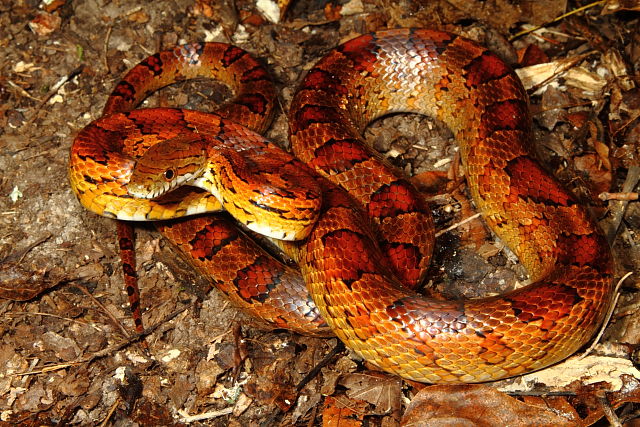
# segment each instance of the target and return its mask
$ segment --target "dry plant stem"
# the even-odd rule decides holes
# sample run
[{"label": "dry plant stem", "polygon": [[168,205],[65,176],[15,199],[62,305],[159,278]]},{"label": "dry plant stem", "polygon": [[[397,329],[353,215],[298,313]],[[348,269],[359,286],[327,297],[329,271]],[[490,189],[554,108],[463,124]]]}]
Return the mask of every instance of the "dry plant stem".
[{"label": "dry plant stem", "polygon": [[462,225],[475,219],[479,218],[481,215],[481,213],[477,213],[464,219],[442,230],[438,231],[435,235],[436,238],[440,236],[445,233],[457,228]]},{"label": "dry plant stem", "polygon": [[39,112],[46,103],[53,95],[57,93],[62,86],[77,75],[81,74],[84,69],[84,65],[81,65],[75,69],[65,76],[64,76],[56,82],[52,88],[39,103],[35,108],[32,115],[28,121],[24,123],[23,128],[28,128],[34,121],[36,119]]},{"label": "dry plant stem", "polygon": [[153,333],[160,327],[173,319],[180,314],[188,309],[188,307],[184,307],[171,313],[155,325],[144,330],[143,333],[135,335],[117,344],[108,347],[98,352],[94,353],[89,356],[81,358],[77,360],[62,364],[58,364],[35,371],[29,371],[12,374],[12,376],[19,376],[39,374],[66,368],[70,366],[74,366],[86,363],[90,363],[100,358],[111,355],[115,352],[127,347],[133,343],[136,342]]},{"label": "dry plant stem", "polygon": [[607,0],[599,0],[566,13],[554,19],[548,23],[543,24],[520,32],[510,37],[509,40],[510,41],[537,30],[547,25],[552,23],[557,22],[567,17],[580,12],[599,5],[604,4]]},{"label": "dry plant stem", "polygon": [[606,418],[609,422],[612,427],[623,427],[619,419],[615,413],[607,397],[606,392],[598,392],[597,395],[597,399],[602,408],[604,414]]},{"label": "dry plant stem", "polygon": [[604,201],[612,200],[625,201],[634,201],[639,199],[640,194],[635,192],[627,192],[615,193],[603,192],[597,197]]},{"label": "dry plant stem", "polygon": [[228,407],[223,409],[216,411],[205,412],[200,414],[194,415],[189,415],[186,411],[182,410],[178,411],[182,418],[182,422],[189,423],[200,421],[216,418],[227,415],[231,414],[233,411],[233,407]]},{"label": "dry plant stem", "polygon": [[613,136],[617,135],[620,132],[630,125],[630,124],[634,122],[639,118],[640,118],[640,112],[636,113],[613,133]]},{"label": "dry plant stem", "polygon": [[80,290],[83,293],[96,305],[102,310],[104,314],[106,314],[116,327],[118,327],[126,338],[130,338],[130,335],[126,328],[122,324],[105,306],[101,303],[83,286],[79,284],[74,284],[73,286]]},{"label": "dry plant stem", "polygon": [[105,39],[103,47],[103,63],[104,67],[107,72],[110,72],[109,61],[107,56],[108,50],[108,45],[112,31],[113,27],[110,24],[107,29],[107,32],[105,36]]},{"label": "dry plant stem", "polygon": [[[290,407],[294,407],[297,403],[300,392],[304,387],[307,384],[320,373],[321,369],[330,363],[334,358],[338,354],[345,350],[345,347],[342,341],[338,341],[335,347],[317,364],[314,367],[296,386],[296,396],[295,401],[291,403]],[[277,406],[269,419],[267,425],[276,425],[277,420],[282,416],[282,410]]]},{"label": "dry plant stem", "polygon": [[4,259],[0,260],[0,263],[14,262],[21,263],[26,255],[34,248],[47,241],[52,235],[51,233],[47,233],[46,235],[40,238],[34,242],[28,245],[27,247],[5,257]]},{"label": "dry plant stem", "polygon": [[117,398],[111,406],[107,415],[103,421],[100,425],[100,427],[104,427],[108,425],[109,421],[115,412],[117,408],[120,404],[122,399],[118,398]]},{"label": "dry plant stem", "polygon": [[99,330],[100,329],[94,326],[89,323],[70,318],[61,316],[55,314],[43,312],[19,312],[15,312],[7,313],[4,315],[19,316],[36,316],[51,317],[63,320],[70,322],[79,324]]},{"label": "dry plant stem", "polygon": [[27,91],[11,80],[7,80],[7,83],[14,88],[18,90],[21,95],[25,97],[36,101],[40,101],[40,99],[32,96],[32,95],[27,92]]},{"label": "dry plant stem", "polygon": [[296,387],[296,391],[299,393],[304,387],[308,383],[316,376],[320,373],[320,370],[331,362],[335,356],[345,350],[345,347],[342,341],[338,341],[336,345],[310,372],[300,381]]},{"label": "dry plant stem", "polygon": [[614,291],[615,296],[607,313],[600,329],[597,335],[588,349],[582,354],[578,357],[578,361],[584,358],[590,354],[593,350],[600,340],[611,318],[619,300],[620,294],[619,290],[622,284],[628,277],[632,275],[632,272],[628,272],[619,280]]},{"label": "dry plant stem", "polygon": [[[617,234],[629,201],[623,201],[613,201],[610,205],[610,209],[613,213],[613,217],[608,227],[607,233],[607,239],[610,245],[613,243]],[[640,166],[631,166],[628,170],[625,180],[621,189],[623,193],[628,193],[632,192],[640,180]]]}]

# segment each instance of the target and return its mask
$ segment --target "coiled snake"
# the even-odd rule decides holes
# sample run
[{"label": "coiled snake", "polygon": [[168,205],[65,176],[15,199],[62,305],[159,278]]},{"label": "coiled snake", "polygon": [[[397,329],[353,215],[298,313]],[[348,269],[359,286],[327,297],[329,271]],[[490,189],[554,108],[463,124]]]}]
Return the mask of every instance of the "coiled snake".
[{"label": "coiled snake", "polygon": [[[213,167],[202,165],[213,143],[251,153],[248,157],[223,156],[220,178],[197,178],[200,186],[229,182],[230,195],[219,195],[223,204],[261,232],[260,209],[278,218],[295,221],[306,212],[299,235],[309,234],[299,245],[283,243],[298,263],[313,303],[309,300],[296,272],[273,261],[222,218],[204,216],[159,224],[159,230],[236,303],[276,324],[304,332],[324,333],[326,325],[351,349],[382,369],[406,378],[432,383],[490,381],[539,369],[561,360],[585,344],[602,321],[612,294],[612,264],[609,246],[584,207],[537,163],[533,155],[527,95],[513,72],[495,54],[467,39],[443,32],[403,28],[362,36],[333,49],[306,74],[295,95],[289,111],[290,139],[297,160],[284,154],[262,167],[263,153],[276,150],[258,135],[234,123],[239,123],[261,133],[272,119],[275,91],[263,68],[245,52],[232,46],[218,44],[190,45],[154,55],[133,69],[115,89],[105,108],[105,115],[82,130],[72,144],[70,164],[71,185],[83,205],[97,214],[123,219],[161,219],[218,210],[221,204],[206,191],[183,186],[156,199],[140,199],[142,190],[131,183],[133,197],[126,191],[136,159],[160,141],[146,171],[169,183],[177,176],[193,175],[193,164],[208,174]],[[410,289],[423,279],[432,249],[433,225],[426,205],[413,187],[361,142],[361,132],[373,119],[393,112],[417,112],[438,118],[449,126],[458,142],[470,192],[487,225],[509,246],[529,272],[532,284],[505,295],[464,301],[440,301],[418,295]],[[236,97],[215,115],[180,109],[130,110],[151,92],[171,82],[200,76],[215,77],[233,88]],[[261,197],[247,204],[231,198],[245,184],[251,194],[250,169],[269,177],[267,187],[253,191]],[[275,193],[285,201],[308,190],[303,205],[278,207],[262,196]],[[177,152],[177,157],[193,159],[178,167],[167,160]],[[285,225],[273,234],[286,237]]]}]

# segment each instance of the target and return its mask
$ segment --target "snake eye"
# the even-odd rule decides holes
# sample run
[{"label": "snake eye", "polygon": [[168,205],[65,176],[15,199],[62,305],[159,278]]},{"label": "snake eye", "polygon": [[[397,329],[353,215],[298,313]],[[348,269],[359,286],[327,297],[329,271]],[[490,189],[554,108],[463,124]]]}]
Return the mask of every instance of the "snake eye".
[{"label": "snake eye", "polygon": [[164,171],[163,176],[166,181],[170,181],[174,178],[176,174],[174,169],[166,169],[168,170]]}]

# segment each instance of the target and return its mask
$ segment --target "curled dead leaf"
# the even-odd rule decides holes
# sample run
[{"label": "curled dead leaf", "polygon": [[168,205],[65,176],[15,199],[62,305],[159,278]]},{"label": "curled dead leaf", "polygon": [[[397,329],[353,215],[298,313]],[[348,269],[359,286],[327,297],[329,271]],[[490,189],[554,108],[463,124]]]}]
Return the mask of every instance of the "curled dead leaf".
[{"label": "curled dead leaf", "polygon": [[407,427],[433,425],[497,426],[506,425],[515,427],[532,425],[575,426],[575,420],[556,413],[548,408],[522,402],[487,386],[481,385],[462,385],[458,386],[433,386],[424,388],[413,399],[409,405],[403,417],[401,425]]}]

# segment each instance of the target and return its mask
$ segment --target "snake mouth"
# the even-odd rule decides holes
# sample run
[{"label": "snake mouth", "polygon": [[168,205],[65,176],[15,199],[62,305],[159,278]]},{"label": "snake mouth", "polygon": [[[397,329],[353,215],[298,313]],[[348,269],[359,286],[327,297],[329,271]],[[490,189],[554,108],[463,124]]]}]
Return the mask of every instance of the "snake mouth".
[{"label": "snake mouth", "polygon": [[165,193],[169,191],[169,189],[147,189],[144,185],[138,184],[127,184],[127,190],[130,195],[136,198],[143,199],[152,199],[160,196]]},{"label": "snake mouth", "polygon": [[127,185],[127,190],[130,195],[136,198],[143,199],[154,199],[162,196],[184,185],[191,185],[198,186],[194,181],[199,175],[199,173],[183,173],[185,174],[174,176],[170,181],[156,180],[149,180],[145,182],[129,182]]}]

